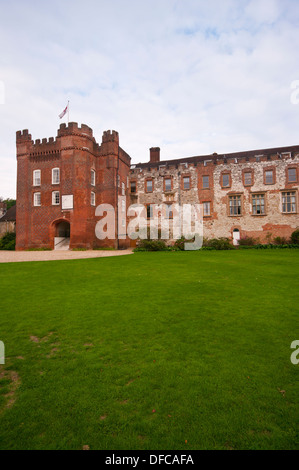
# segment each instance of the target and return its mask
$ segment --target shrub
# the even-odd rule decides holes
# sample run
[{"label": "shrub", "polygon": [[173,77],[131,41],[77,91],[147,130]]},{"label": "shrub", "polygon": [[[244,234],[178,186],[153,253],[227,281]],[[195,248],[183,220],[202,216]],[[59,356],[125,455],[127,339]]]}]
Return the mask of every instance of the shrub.
[{"label": "shrub", "polygon": [[184,237],[180,237],[182,238],[176,240],[174,244],[174,248],[175,246],[178,250],[183,251],[184,249],[185,238]]},{"label": "shrub", "polygon": [[14,233],[6,233],[0,240],[0,250],[8,250],[12,251],[15,250],[15,246],[16,234]]},{"label": "shrub", "polygon": [[186,239],[183,235],[181,238],[176,240],[174,244],[174,247],[178,250],[184,251],[185,247],[184,248],[185,243],[192,242],[194,242],[194,238],[190,239]]},{"label": "shrub", "polygon": [[299,244],[299,229],[296,229],[291,235],[291,242],[294,244]]},{"label": "shrub", "polygon": [[139,244],[138,245],[138,250],[135,251],[144,251],[140,249],[144,249],[146,251],[168,251],[168,248],[164,240],[150,240],[144,239],[146,240],[140,240]]},{"label": "shrub", "polygon": [[239,246],[252,246],[256,244],[256,239],[252,237],[245,236],[245,237],[239,239]]},{"label": "shrub", "polygon": [[284,245],[288,242],[287,241],[285,237],[282,237],[278,236],[274,238],[274,244],[277,245]]},{"label": "shrub", "polygon": [[207,244],[206,246],[213,249],[218,250],[229,250],[234,249],[234,248],[229,239],[224,237],[219,237],[221,238],[217,238],[209,240],[206,242]]}]

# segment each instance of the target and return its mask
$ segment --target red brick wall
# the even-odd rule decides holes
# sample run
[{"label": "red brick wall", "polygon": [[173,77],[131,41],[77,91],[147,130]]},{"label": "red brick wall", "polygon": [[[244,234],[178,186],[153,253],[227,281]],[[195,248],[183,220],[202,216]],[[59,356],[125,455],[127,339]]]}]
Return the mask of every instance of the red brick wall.
[{"label": "red brick wall", "polygon": [[[130,164],[130,158],[119,146],[118,132],[112,131],[104,132],[101,146],[97,144],[89,127],[84,125],[79,128],[77,123],[61,124],[56,138],[44,139],[33,142],[27,130],[17,133],[17,231],[16,250],[22,250],[34,247],[54,247],[55,223],[60,220],[65,220],[69,222],[71,227],[70,248],[80,247],[91,248],[98,246],[108,246],[117,247],[117,240],[98,240],[95,235],[95,227],[98,220],[95,216],[96,206],[102,203],[108,203],[116,207],[117,198],[120,188],[117,188],[117,173],[122,181],[126,182],[129,174]],[[62,195],[73,195],[73,210],[62,210],[61,203]],[[52,184],[52,169],[56,167],[60,168],[60,182],[57,186]],[[41,186],[33,186],[33,172],[36,168],[41,170]],[[41,192],[41,206],[36,208],[33,204],[33,192]],[[52,191],[60,191],[60,206],[52,205]],[[96,171],[96,186],[91,185],[91,168]],[[91,205],[91,191],[95,192],[95,206]],[[120,244],[125,247],[130,243],[125,240]]]}]

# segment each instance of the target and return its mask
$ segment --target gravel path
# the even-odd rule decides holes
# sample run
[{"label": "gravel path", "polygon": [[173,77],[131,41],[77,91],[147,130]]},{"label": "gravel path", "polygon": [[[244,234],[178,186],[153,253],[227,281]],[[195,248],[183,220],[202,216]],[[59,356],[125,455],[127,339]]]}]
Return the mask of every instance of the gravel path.
[{"label": "gravel path", "polygon": [[119,256],[131,254],[133,253],[133,249],[128,249],[126,250],[110,250],[112,251],[100,250],[74,251],[70,250],[62,251],[64,250],[50,251],[10,251],[0,250],[0,263],[14,262],[37,261],[65,260],[95,258],[102,257]]}]

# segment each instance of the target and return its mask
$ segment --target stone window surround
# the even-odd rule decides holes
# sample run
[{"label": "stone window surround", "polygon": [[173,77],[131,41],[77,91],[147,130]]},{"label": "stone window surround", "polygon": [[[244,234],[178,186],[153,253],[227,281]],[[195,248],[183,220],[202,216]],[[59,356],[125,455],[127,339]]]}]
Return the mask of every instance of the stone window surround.
[{"label": "stone window surround", "polygon": [[91,171],[91,185],[94,186],[95,186],[96,182],[96,172],[94,168],[92,168]]},{"label": "stone window surround", "polygon": [[[33,186],[40,186],[41,184],[41,171],[40,169],[36,169],[34,170],[33,171]],[[39,183],[36,183],[37,178],[36,175],[39,171]]]},{"label": "stone window surround", "polygon": [[213,204],[212,200],[204,200],[200,203],[204,206],[204,205],[205,203],[209,203],[210,205],[209,210],[210,208],[210,210],[209,214],[205,214],[204,211],[204,207],[203,208],[203,217],[206,218],[212,217],[212,210]]},{"label": "stone window surround", "polygon": [[[52,173],[51,184],[54,185],[60,184],[60,168],[58,167],[54,167],[56,168],[52,168],[51,175]],[[55,174],[54,170],[58,170],[58,181],[55,181],[54,174]]]},{"label": "stone window surround", "polygon": [[[294,184],[298,183],[298,167],[295,165],[288,165],[286,169],[286,183],[289,184]],[[288,171],[291,169],[294,169],[295,171],[295,181],[289,181],[289,175]]]},{"label": "stone window surround", "polygon": [[[251,214],[250,215],[254,217],[262,217],[267,215],[267,191],[254,191],[250,193],[251,212]],[[253,196],[255,195],[263,195],[264,197],[264,213],[260,214],[254,214],[253,211]]]},{"label": "stone window surround", "polygon": [[[274,166],[267,166],[269,167],[264,167],[263,172],[263,181],[264,185],[272,185],[276,184],[276,167]],[[272,171],[273,173],[273,181],[271,183],[267,183],[266,180],[266,172],[269,172],[267,171]]]},{"label": "stone window surround", "polygon": [[[52,205],[58,206],[59,205],[60,205],[60,192],[58,191],[52,191]],[[58,200],[59,202],[56,202],[56,196],[58,193]]]},{"label": "stone window surround", "polygon": [[[237,192],[235,193],[229,193],[227,196],[227,215],[230,217],[242,217],[244,213],[244,197],[243,193]],[[240,200],[241,204],[240,205],[241,209],[241,213],[239,214],[231,214],[230,211],[230,198],[236,196],[240,196]]]},{"label": "stone window surround", "polygon": [[[242,176],[243,186],[246,187],[250,187],[254,185],[254,170],[252,169],[247,169],[247,168],[242,170]],[[247,173],[251,173],[251,184],[246,184],[245,181],[245,174]]]},{"label": "stone window surround", "polygon": [[[192,187],[191,182],[191,174],[189,173],[185,173],[187,174],[182,174],[181,177],[181,190],[185,191],[189,191]],[[189,178],[189,188],[184,188],[184,178]]]},{"label": "stone window surround", "polygon": [[[220,185],[222,189],[227,189],[231,188],[232,180],[231,175],[231,171],[229,170],[223,170],[220,175]],[[229,184],[227,186],[223,186],[223,177],[224,175],[228,175],[229,177]]]},{"label": "stone window surround", "polygon": [[[171,176],[164,176],[163,179],[163,190],[164,192],[168,192],[173,190],[173,177]],[[169,180],[171,181],[171,189],[166,189],[166,182],[164,181]]]},{"label": "stone window surround", "polygon": [[[135,179],[131,180],[130,181],[130,193],[133,194],[137,194],[137,180]],[[132,191],[132,183],[135,183],[135,191]]]},{"label": "stone window surround", "polygon": [[[202,190],[206,190],[211,189],[210,186],[210,179],[211,181],[210,175],[203,175],[205,174],[201,175],[201,188]],[[207,177],[208,179],[208,186],[204,187],[204,185],[203,181],[204,177]]]},{"label": "stone window surround", "polygon": [[[281,214],[288,216],[295,215],[293,214],[298,214],[298,191],[294,189],[284,189],[280,190],[281,195],[280,198],[280,206]],[[282,201],[283,193],[295,193],[295,202],[296,208],[295,212],[283,212],[283,203]]]},{"label": "stone window surround", "polygon": [[[145,181],[145,193],[153,193],[154,191],[154,179],[152,178],[146,178]],[[152,190],[150,191],[148,191],[147,184],[148,181],[151,181],[152,183]]]},{"label": "stone window surround", "polygon": [[146,216],[147,220],[148,220],[152,219],[153,213],[153,209],[151,207],[151,203],[147,204],[146,205]]},{"label": "stone window surround", "polygon": [[[36,207],[40,207],[41,205],[41,193],[39,192],[34,192],[33,195],[33,206]],[[37,203],[37,199],[39,198],[39,203]]]}]

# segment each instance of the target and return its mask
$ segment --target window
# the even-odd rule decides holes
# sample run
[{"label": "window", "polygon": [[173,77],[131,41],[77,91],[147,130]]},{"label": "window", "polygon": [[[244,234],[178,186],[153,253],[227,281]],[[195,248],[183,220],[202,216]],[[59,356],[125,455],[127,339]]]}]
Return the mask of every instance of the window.
[{"label": "window", "polygon": [[228,174],[223,174],[222,177],[222,187],[229,187],[230,185],[230,175]]},{"label": "window", "polygon": [[147,180],[146,183],[146,192],[152,192],[153,190],[153,181],[151,180]]},{"label": "window", "polygon": [[285,213],[296,213],[296,195],[295,191],[293,192],[283,192],[282,195],[282,212]]},{"label": "window", "polygon": [[203,202],[203,216],[210,216],[210,203],[211,205],[210,201],[206,201],[208,202]]},{"label": "window", "polygon": [[34,206],[41,206],[41,193],[39,192],[35,193],[34,194]]},{"label": "window", "polygon": [[205,189],[209,189],[209,176],[202,176],[202,188]]},{"label": "window", "polygon": [[183,176],[183,189],[185,190],[190,189],[190,178],[189,176],[185,176],[184,178]]},{"label": "window", "polygon": [[234,216],[241,215],[241,196],[239,195],[229,196],[229,214],[230,216]]},{"label": "window", "polygon": [[153,217],[153,209],[151,205],[147,205],[147,218],[150,219]]},{"label": "window", "polygon": [[253,194],[252,197],[252,214],[255,215],[264,215],[265,213],[265,195],[263,194]]},{"label": "window", "polygon": [[124,197],[125,193],[125,183],[122,182],[122,186],[121,184],[122,190],[122,194]]},{"label": "window", "polygon": [[273,184],[274,182],[274,174],[273,170],[268,170],[266,171],[265,172],[265,184]]},{"label": "window", "polygon": [[136,193],[136,181],[131,181],[131,193]]},{"label": "window", "polygon": [[60,182],[60,172],[59,168],[53,168],[52,171],[52,184],[59,184]]},{"label": "window", "polygon": [[60,203],[60,195],[59,191],[53,191],[52,194],[52,205],[59,205]]},{"label": "window", "polygon": [[95,186],[96,175],[95,170],[92,169],[91,172],[91,185]]},{"label": "window", "polygon": [[95,206],[95,193],[93,192],[91,192],[91,205],[94,206]]},{"label": "window", "polygon": [[252,172],[245,172],[244,175],[244,185],[247,186],[251,186],[252,184]]},{"label": "window", "polygon": [[41,170],[34,170],[33,173],[33,185],[35,186],[39,186],[41,183]]},{"label": "window", "polygon": [[165,187],[165,191],[171,191],[172,187],[171,180],[171,178],[165,178],[164,181]]},{"label": "window", "polygon": [[173,217],[172,204],[166,204],[166,218],[168,219],[172,219]]},{"label": "window", "polygon": [[288,168],[288,182],[290,183],[295,182],[297,181],[296,168]]}]

